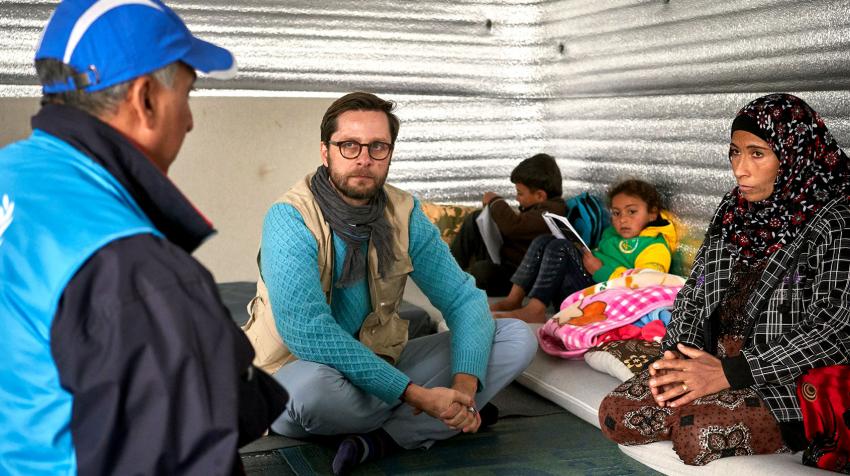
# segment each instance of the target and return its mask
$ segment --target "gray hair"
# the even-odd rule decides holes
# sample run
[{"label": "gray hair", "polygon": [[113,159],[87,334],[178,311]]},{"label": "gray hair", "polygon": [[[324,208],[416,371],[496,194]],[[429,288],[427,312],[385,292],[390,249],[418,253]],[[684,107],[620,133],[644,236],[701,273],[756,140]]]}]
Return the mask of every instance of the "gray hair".
[{"label": "gray hair", "polygon": [[[62,104],[80,109],[96,116],[115,112],[120,104],[126,97],[132,79],[92,93],[81,90],[77,90],[52,94],[44,94],[41,101],[42,104]],[[72,78],[79,74],[74,68],[57,60],[51,59],[42,59],[35,62],[35,67],[41,84],[66,83]],[[160,83],[170,89],[173,88],[175,78],[178,68],[178,63],[174,62],[149,74]]]}]

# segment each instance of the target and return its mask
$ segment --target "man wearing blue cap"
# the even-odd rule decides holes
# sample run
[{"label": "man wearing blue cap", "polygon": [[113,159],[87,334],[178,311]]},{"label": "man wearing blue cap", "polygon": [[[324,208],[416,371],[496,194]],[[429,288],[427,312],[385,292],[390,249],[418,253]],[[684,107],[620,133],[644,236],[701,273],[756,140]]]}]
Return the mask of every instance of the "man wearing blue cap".
[{"label": "man wearing blue cap", "polygon": [[158,0],[67,0],[60,3],[44,30],[36,55],[36,68],[45,92],[29,138],[0,149],[0,324],[0,345],[5,355],[0,361],[0,474],[228,474],[241,468],[236,448],[261,435],[286,404],[286,392],[268,375],[252,366],[253,349],[224,309],[211,275],[189,254],[215,231],[165,175],[193,122],[187,99],[198,71],[223,78],[235,74],[235,61],[228,51],[193,37],[178,16]]}]

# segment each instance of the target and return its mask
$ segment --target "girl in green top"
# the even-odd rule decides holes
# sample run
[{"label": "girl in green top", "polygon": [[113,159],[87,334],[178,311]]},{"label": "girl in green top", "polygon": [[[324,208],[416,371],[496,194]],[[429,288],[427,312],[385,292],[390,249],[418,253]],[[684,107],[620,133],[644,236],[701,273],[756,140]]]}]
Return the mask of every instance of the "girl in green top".
[{"label": "girl in green top", "polygon": [[[551,235],[540,236],[533,241],[520,266],[511,279],[513,286],[507,298],[490,306],[495,318],[511,317],[530,322],[544,322],[546,317],[545,311],[549,304],[558,305],[567,295],[591,285],[619,277],[626,269],[639,268],[649,268],[664,272],[669,270],[672,252],[677,244],[676,232],[666,211],[662,210],[660,195],[652,185],[640,180],[627,180],[612,187],[608,194],[611,210],[612,225],[605,230],[595,251],[583,253],[568,239],[556,239]],[[527,295],[530,299],[523,308],[522,302]]]}]

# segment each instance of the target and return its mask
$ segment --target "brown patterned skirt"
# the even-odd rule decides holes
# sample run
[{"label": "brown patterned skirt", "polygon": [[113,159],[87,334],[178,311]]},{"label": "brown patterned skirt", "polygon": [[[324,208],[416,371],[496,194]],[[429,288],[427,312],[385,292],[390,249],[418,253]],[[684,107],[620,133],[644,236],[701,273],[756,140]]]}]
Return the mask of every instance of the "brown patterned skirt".
[{"label": "brown patterned skirt", "polygon": [[638,445],[663,440],[671,440],[675,451],[686,465],[703,465],[722,457],[787,452],[777,422],[756,392],[750,389],[734,390],[729,389],[699,398],[684,406],[671,408],[657,406],[648,386],[649,372],[645,370],[619,386],[604,399],[599,410],[600,425],[603,432],[609,439],[623,445]]}]

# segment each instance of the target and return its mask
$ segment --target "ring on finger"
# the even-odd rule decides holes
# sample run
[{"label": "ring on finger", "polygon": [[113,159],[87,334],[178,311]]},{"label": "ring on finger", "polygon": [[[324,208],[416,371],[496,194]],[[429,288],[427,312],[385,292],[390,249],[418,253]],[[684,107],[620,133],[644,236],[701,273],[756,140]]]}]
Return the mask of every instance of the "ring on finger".
[{"label": "ring on finger", "polygon": [[687,384],[683,382],[682,385],[682,389],[683,393],[685,393],[689,391]]}]

